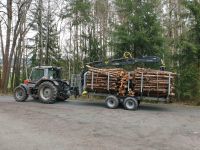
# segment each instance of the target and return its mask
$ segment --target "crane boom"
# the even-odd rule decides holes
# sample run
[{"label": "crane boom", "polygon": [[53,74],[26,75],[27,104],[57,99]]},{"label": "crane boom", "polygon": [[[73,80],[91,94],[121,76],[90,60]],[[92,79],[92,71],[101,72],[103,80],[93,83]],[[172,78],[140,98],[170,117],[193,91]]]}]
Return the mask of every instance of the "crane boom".
[{"label": "crane boom", "polygon": [[118,66],[129,65],[139,63],[158,63],[162,60],[158,57],[156,56],[143,56],[139,58],[123,58],[110,60],[107,62],[100,61],[96,61],[88,63],[88,65],[96,67],[114,66]]}]

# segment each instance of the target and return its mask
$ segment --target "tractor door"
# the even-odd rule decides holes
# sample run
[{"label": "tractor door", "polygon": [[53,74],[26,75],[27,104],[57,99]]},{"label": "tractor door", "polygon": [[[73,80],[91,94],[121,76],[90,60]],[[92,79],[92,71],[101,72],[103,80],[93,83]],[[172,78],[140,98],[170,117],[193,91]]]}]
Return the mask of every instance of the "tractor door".
[{"label": "tractor door", "polygon": [[34,68],[31,73],[30,77],[29,78],[32,83],[35,83],[39,80],[45,76],[46,72],[44,69],[36,68]]}]

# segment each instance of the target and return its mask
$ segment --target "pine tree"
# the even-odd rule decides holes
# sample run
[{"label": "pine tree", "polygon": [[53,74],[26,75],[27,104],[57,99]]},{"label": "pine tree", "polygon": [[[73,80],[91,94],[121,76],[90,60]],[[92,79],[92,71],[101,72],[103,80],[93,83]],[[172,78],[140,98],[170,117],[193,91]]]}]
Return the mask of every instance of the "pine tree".
[{"label": "pine tree", "polygon": [[45,17],[44,18],[44,25],[43,29],[45,33],[45,54],[44,59],[45,61],[45,65],[59,65],[59,62],[61,58],[61,51],[59,47],[58,40],[58,34],[59,34],[57,30],[57,25],[53,16],[53,14],[50,9],[51,9],[49,5],[48,7],[48,11]]},{"label": "pine tree", "polygon": [[[63,19],[68,19],[69,21],[70,27],[69,25],[70,31],[70,50],[68,51],[72,51],[73,59],[73,73],[78,73],[81,69],[83,56],[84,52],[87,52],[87,47],[86,40],[88,40],[88,34],[86,34],[86,25],[87,27],[88,22],[90,22],[90,12],[91,8],[89,0],[66,0],[66,4],[64,12],[62,12],[62,15]],[[85,30],[81,30],[84,28]],[[73,46],[72,44],[73,42]]]},{"label": "pine tree", "polygon": [[192,0],[194,1],[184,1],[184,4],[188,11],[189,9],[189,17],[185,18],[188,20],[187,22],[189,26],[189,30],[185,32],[184,33],[180,38],[180,43],[178,46],[179,50],[180,48],[180,53],[178,54],[178,58],[180,63],[178,67],[178,71],[180,75],[180,83],[177,87],[177,88],[181,94],[181,98],[192,99],[197,99],[200,95],[200,40],[199,42],[200,36],[200,3],[196,0]]},{"label": "pine tree", "polygon": [[32,39],[34,42],[35,43],[33,48],[31,49],[31,53],[29,53],[33,56],[31,58],[32,66],[41,65],[57,65],[59,64],[59,60],[61,57],[61,51],[59,47],[58,40],[58,36],[57,25],[54,18],[55,18],[50,6],[50,1],[48,0],[48,7],[46,12],[44,9],[42,0],[39,0],[39,2],[37,8],[35,12],[33,12],[34,19],[36,20],[34,24],[32,26],[32,30],[36,32],[36,34]]},{"label": "pine tree", "polygon": [[163,39],[161,33],[161,29],[160,24],[157,18],[157,13],[156,15],[155,7],[157,6],[157,2],[156,0],[150,1],[146,1],[138,0],[140,1],[130,0],[116,0],[115,2],[117,9],[120,22],[116,25],[115,30],[113,33],[112,43],[115,49],[115,57],[122,57],[124,52],[126,51],[131,52],[134,57],[137,57],[145,55],[160,55],[162,54],[163,46]]}]

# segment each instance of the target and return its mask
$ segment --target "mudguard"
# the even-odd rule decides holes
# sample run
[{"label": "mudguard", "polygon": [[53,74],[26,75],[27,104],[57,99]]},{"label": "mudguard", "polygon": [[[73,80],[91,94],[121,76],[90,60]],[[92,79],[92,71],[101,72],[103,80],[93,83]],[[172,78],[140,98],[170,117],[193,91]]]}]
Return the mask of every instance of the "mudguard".
[{"label": "mudguard", "polygon": [[42,82],[47,82],[45,81],[51,82],[55,85],[58,86],[59,84],[56,80],[42,79],[38,81],[35,86],[39,86]]},{"label": "mudguard", "polygon": [[51,81],[57,86],[60,84],[56,81]]}]

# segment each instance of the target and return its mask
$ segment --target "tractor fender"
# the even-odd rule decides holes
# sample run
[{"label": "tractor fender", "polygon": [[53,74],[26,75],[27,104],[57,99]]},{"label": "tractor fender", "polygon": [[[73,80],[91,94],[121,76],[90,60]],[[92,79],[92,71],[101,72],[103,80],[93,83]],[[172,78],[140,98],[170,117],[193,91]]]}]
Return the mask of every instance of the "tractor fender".
[{"label": "tractor fender", "polygon": [[58,86],[60,84],[58,82],[54,80],[42,79],[38,81],[35,86],[39,86],[41,83],[46,82],[51,82],[55,85]]},{"label": "tractor fender", "polygon": [[60,84],[56,81],[53,81],[53,83],[57,86]]}]

